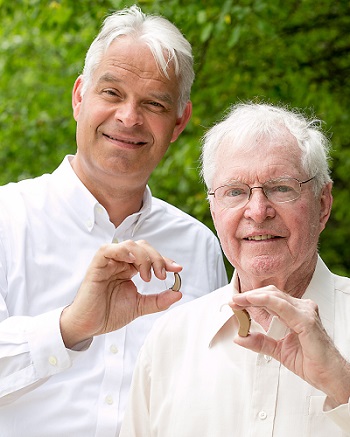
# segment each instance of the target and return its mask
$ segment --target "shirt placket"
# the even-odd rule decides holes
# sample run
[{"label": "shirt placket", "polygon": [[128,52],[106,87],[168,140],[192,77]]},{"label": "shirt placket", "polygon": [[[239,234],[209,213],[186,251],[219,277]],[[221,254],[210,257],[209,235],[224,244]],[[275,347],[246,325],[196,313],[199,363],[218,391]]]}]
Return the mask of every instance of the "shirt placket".
[{"label": "shirt placket", "polygon": [[99,412],[97,422],[95,437],[115,437],[116,433],[116,426],[118,422],[118,416],[120,409],[120,394],[123,381],[124,365],[125,337],[126,329],[123,328],[119,330],[108,334],[104,336],[105,370],[104,376],[100,387],[99,404]]},{"label": "shirt placket", "polygon": [[268,437],[273,436],[274,422],[276,411],[277,398],[279,381],[280,367],[281,364],[277,361],[266,355],[259,354],[257,357],[254,379],[253,391],[251,403],[251,429],[250,436],[253,437],[261,436]]}]

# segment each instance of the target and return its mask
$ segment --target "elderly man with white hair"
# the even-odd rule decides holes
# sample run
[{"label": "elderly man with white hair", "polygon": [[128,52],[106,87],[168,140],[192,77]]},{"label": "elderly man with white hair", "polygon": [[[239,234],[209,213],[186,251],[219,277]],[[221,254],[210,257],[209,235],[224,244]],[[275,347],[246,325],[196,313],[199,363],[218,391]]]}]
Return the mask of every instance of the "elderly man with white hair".
[{"label": "elderly man with white hair", "polygon": [[207,186],[211,212],[224,252],[235,269],[231,283],[202,298],[171,311],[158,321],[142,348],[134,376],[128,410],[121,431],[121,437],[241,437],[350,436],[350,337],[350,279],[332,274],[318,255],[318,239],[330,215],[332,203],[332,185],[328,165],[329,143],[315,121],[309,120],[299,112],[267,104],[246,104],[234,106],[226,118],[206,133],[202,154],[202,173]]}]

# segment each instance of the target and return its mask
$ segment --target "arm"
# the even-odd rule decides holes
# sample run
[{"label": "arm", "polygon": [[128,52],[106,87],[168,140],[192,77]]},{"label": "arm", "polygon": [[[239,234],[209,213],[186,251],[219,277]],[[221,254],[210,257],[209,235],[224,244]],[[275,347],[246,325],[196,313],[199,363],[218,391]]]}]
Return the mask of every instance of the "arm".
[{"label": "arm", "polygon": [[[0,300],[0,314],[3,321],[0,325],[0,395],[2,404],[10,402],[44,382],[47,378],[70,367],[75,356],[82,352],[76,352],[87,347],[92,337],[120,328],[138,316],[163,310],[181,298],[181,293],[168,290],[158,295],[140,295],[130,278],[139,272],[143,280],[149,281],[152,268],[155,275],[160,278],[165,278],[165,271],[181,271],[180,266],[162,257],[144,242],[125,242],[117,245],[108,245],[101,248],[97,253],[88,269],[74,302],[63,311],[59,309],[34,317],[9,317],[5,303],[5,298]],[[0,264],[0,281],[3,290],[6,282],[4,271]],[[76,345],[76,350],[70,350]]]}]

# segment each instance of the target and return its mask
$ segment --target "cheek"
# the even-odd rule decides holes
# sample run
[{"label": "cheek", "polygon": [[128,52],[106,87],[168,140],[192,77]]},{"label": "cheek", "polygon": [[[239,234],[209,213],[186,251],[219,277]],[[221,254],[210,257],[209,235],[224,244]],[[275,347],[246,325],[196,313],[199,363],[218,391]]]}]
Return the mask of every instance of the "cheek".
[{"label": "cheek", "polygon": [[313,252],[317,246],[320,232],[319,211],[315,209],[311,209],[306,206],[300,210],[298,215],[292,217],[295,218],[289,221],[289,228],[291,237],[289,238],[291,249],[295,252],[300,252],[300,254],[307,252]]},{"label": "cheek", "polygon": [[173,136],[175,124],[169,120],[166,122],[157,119],[156,121],[152,122],[152,120],[145,125],[149,130],[152,134],[155,140],[158,144],[159,148],[166,146],[166,149],[170,143],[176,141],[173,140]]},{"label": "cheek", "polygon": [[211,208],[211,212],[214,224],[220,241],[223,249],[226,254],[228,253],[230,247],[234,246],[236,242],[236,233],[239,221],[239,219],[235,216],[234,216],[230,210],[223,210],[219,211],[212,207]]}]

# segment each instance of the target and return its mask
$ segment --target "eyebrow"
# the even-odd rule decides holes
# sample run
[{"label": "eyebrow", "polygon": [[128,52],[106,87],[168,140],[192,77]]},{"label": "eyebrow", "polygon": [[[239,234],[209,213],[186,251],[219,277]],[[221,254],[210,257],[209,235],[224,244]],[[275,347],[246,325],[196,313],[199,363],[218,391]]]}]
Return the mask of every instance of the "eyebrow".
[{"label": "eyebrow", "polygon": [[104,82],[112,83],[115,82],[121,82],[118,78],[110,73],[104,73],[98,80],[98,84]]},{"label": "eyebrow", "polygon": [[[169,93],[164,92],[156,92],[154,91],[149,93],[150,97],[170,105],[174,105],[174,101],[172,97]],[[98,80],[97,84],[106,83],[121,83],[122,81],[112,74],[107,72],[108,73],[103,74]]]}]

